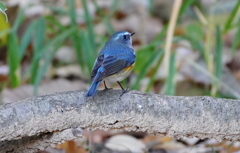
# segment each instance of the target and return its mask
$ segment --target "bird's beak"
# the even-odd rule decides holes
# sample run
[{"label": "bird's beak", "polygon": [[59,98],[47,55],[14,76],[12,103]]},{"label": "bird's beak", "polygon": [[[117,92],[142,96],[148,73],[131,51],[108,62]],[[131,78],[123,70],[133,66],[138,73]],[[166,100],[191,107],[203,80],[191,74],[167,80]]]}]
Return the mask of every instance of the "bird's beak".
[{"label": "bird's beak", "polygon": [[131,35],[131,36],[135,34],[135,32],[129,34]]}]

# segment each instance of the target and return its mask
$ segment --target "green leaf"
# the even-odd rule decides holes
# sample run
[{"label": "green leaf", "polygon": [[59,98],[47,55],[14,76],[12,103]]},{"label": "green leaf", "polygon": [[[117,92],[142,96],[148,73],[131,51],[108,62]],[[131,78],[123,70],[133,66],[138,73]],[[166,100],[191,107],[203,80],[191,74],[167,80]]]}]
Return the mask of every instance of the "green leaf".
[{"label": "green leaf", "polygon": [[83,53],[84,55],[82,48],[82,39],[83,39],[80,34],[79,30],[77,30],[75,34],[74,32],[71,36],[71,40],[73,44],[73,46],[75,50],[77,57],[78,62],[80,65],[81,66],[83,66],[83,68],[86,63],[84,62],[84,58]]},{"label": "green leaf", "polygon": [[[168,26],[169,25],[165,25],[161,32],[154,38],[152,42],[149,46],[149,47],[151,46],[155,48],[161,48],[161,45],[165,43],[165,40],[163,40],[165,37]],[[162,62],[164,56],[160,56],[157,61],[157,62],[152,71],[152,74],[150,78],[150,81],[145,91],[148,92],[150,91],[154,83],[157,72]],[[163,52],[165,51],[161,49],[157,49],[159,53],[160,51]],[[147,57],[147,56],[148,55],[144,56]]]},{"label": "green leaf", "polygon": [[189,64],[202,73],[208,77],[210,77],[214,82],[218,82],[221,86],[225,88],[225,90],[231,94],[233,97],[234,95],[234,98],[240,99],[240,94],[229,86],[224,82],[220,80],[214,75],[207,70],[206,68],[199,64],[191,60],[187,59],[186,58],[186,62],[188,62],[188,64]]},{"label": "green leaf", "polygon": [[151,44],[155,43],[159,43],[159,41],[162,41],[160,40],[164,38],[165,39],[166,34],[168,26],[168,24],[164,26],[162,30],[153,40]]},{"label": "green leaf", "polygon": [[195,0],[184,0],[184,2],[183,2],[179,12],[179,18],[186,10],[186,9],[190,7]]},{"label": "green leaf", "polygon": [[152,65],[156,62],[155,61],[163,56],[163,50],[161,49],[162,50],[157,50],[157,51],[150,54],[149,53],[147,50],[143,52],[145,52],[145,55],[148,54],[146,55],[148,56],[144,56],[148,58],[147,59],[144,63],[142,61],[136,60],[137,65],[139,62],[139,64],[143,63],[143,67],[142,65],[140,71],[140,72],[138,76],[137,77],[136,81],[132,87],[132,89],[138,89],[140,85],[140,81],[144,78],[151,69]]},{"label": "green leaf", "polygon": [[198,50],[203,58],[204,56],[204,48],[202,42],[203,41],[200,41],[194,38],[195,37],[187,36],[175,36],[178,37],[181,39],[184,39],[189,41],[191,45],[194,50]]},{"label": "green leaf", "polygon": [[16,87],[19,86],[20,82],[19,76],[21,76],[17,73],[19,73],[20,61],[19,62],[18,45],[16,33],[12,31],[11,33],[10,31],[8,38],[8,42],[7,46],[8,46],[7,58],[7,62],[9,66],[10,70],[9,76],[10,74],[10,79],[12,87]]},{"label": "green leaf", "polygon": [[176,36],[179,37],[181,39],[185,39],[189,41],[193,49],[194,49],[198,50],[201,54],[202,57],[204,57],[204,48],[202,43],[204,39],[204,33],[202,27],[199,25],[191,24],[187,26],[186,25],[185,33],[187,33],[183,36]]},{"label": "green leaf", "polygon": [[235,37],[233,41],[232,48],[231,46],[232,54],[233,57],[237,49],[238,45],[240,45],[240,19],[238,20],[237,31]]},{"label": "green leaf", "polygon": [[36,31],[34,42],[34,57],[31,64],[31,77],[30,82],[33,84],[34,83],[36,78],[39,65],[39,61],[41,58],[42,57],[38,55],[43,55],[46,50],[42,50],[42,49],[44,45],[43,42],[44,44],[45,27],[45,21],[43,17],[42,17],[38,20],[37,25],[38,25]]},{"label": "green leaf", "polygon": [[152,44],[149,45],[144,47],[136,51],[136,63],[137,63],[134,68],[134,72],[135,71],[137,72],[140,73],[145,64],[151,56],[153,54],[155,54],[155,46]]},{"label": "green leaf", "polygon": [[86,32],[82,32],[81,35],[82,40],[81,38],[82,50],[81,48],[84,60],[84,63],[86,63],[87,71],[87,72],[90,77],[90,73],[93,66],[95,60],[97,56],[97,52],[92,51],[91,44],[89,40],[90,39]]},{"label": "green leaf", "polygon": [[[163,60],[163,57],[165,56],[161,56],[158,60],[156,65],[153,70],[150,80],[150,81],[147,87],[146,92],[149,92],[152,87],[154,83],[157,72],[158,71],[161,64]],[[164,50],[163,51],[164,53]]]},{"label": "green leaf", "polygon": [[[148,60],[149,58],[152,54],[156,54],[156,52],[154,51],[158,50],[158,52],[160,47],[161,49],[161,44],[162,46],[165,42],[165,40],[162,40],[165,38],[167,26],[165,26],[161,32],[157,35],[149,45],[142,47],[144,48],[137,49],[139,50],[135,53],[137,54],[136,59],[137,63],[134,68],[134,71],[141,72],[142,67],[143,67]],[[139,61],[141,62],[138,62]]]},{"label": "green leaf", "polygon": [[11,31],[11,29],[6,29],[1,31],[0,32],[0,38],[7,34],[9,34]]},{"label": "green leaf", "polygon": [[[85,62],[84,61],[83,54],[81,49],[82,45],[82,43],[81,43],[83,38],[80,37],[80,33],[78,29],[76,32],[71,35],[71,40],[76,53],[78,62],[80,66],[84,69]],[[71,27],[73,28],[77,28],[77,26],[75,10],[74,0],[68,0],[69,8],[69,13],[68,11],[70,18],[71,16]]]},{"label": "green leaf", "polygon": [[35,30],[34,28],[36,27],[37,23],[38,22],[34,21],[33,22],[32,21],[26,30],[21,40],[21,41],[18,52],[19,52],[20,60],[21,61],[23,57],[30,42],[32,35],[33,31]]},{"label": "green leaf", "polygon": [[76,26],[77,24],[76,20],[76,16],[75,11],[76,13],[75,8],[75,3],[74,2],[76,1],[72,0],[68,0],[69,8],[69,14],[71,21],[71,26]]},{"label": "green leaf", "polygon": [[[55,31],[60,31],[58,30],[63,31],[67,29],[67,28],[62,25],[54,16],[48,15],[50,16],[47,16],[45,17],[46,21],[54,25],[55,26],[57,27],[52,27],[52,25],[50,25]],[[49,26],[49,24],[47,25]]]},{"label": "green leaf", "polygon": [[98,6],[96,0],[91,0],[97,10],[98,14],[101,16],[102,20],[107,28],[109,34],[111,34],[115,32],[114,28],[113,27],[110,22],[109,18],[111,18],[111,17],[116,10],[117,2],[116,0],[113,2],[111,7],[110,8],[111,10],[109,11],[111,12],[106,15],[104,14],[103,9]]},{"label": "green leaf", "polygon": [[[220,81],[221,80],[222,72],[222,45],[223,47],[222,42],[220,27],[219,24],[216,28],[216,40],[215,57],[215,73],[216,79],[217,77]],[[214,89],[213,87],[212,89],[212,93],[215,97],[217,93],[217,91],[218,91],[220,87],[220,83],[216,81],[213,80]]]},{"label": "green leaf", "polygon": [[5,15],[6,19],[6,22],[8,22],[8,18],[6,12],[5,12],[7,9],[5,5],[1,2],[0,3],[0,12],[1,12]]},{"label": "green leaf", "polygon": [[150,0],[148,1],[149,3],[149,8],[148,6],[149,14],[153,15],[154,7],[154,0]]},{"label": "green leaf", "polygon": [[219,25],[216,28],[216,42],[215,55],[216,53],[215,58],[215,65],[216,67],[215,76],[220,79],[221,78],[222,70],[222,48],[223,44],[222,43],[221,33]]},{"label": "green leaf", "polygon": [[63,16],[68,14],[66,13],[68,13],[66,9],[62,9],[64,8],[60,6],[55,5],[57,6],[53,6],[45,5],[46,8],[47,6],[48,10],[49,8],[52,13],[51,12],[52,15],[55,14]]},{"label": "green leaf", "polygon": [[17,32],[17,30],[20,25],[22,21],[24,16],[24,12],[23,11],[25,10],[21,9],[18,13],[13,25],[12,30],[16,32]]},{"label": "green leaf", "polygon": [[66,38],[70,37],[70,35],[77,32],[77,28],[75,27],[73,27],[69,29],[60,34],[54,38],[45,45],[44,46],[41,50],[40,52],[42,52],[46,51],[45,55],[43,57],[43,61],[42,65],[38,68],[37,73],[36,80],[35,78],[34,85],[34,94],[36,94],[38,89],[38,87],[49,65],[50,65],[53,58],[55,54],[58,49],[62,44]]},{"label": "green leaf", "polygon": [[194,40],[199,41],[203,41],[204,39],[204,33],[202,27],[202,26],[194,24],[189,24],[191,25],[187,25],[185,31],[185,32],[188,37],[194,38]]},{"label": "green leaf", "polygon": [[174,51],[171,55],[169,62],[170,62],[169,65],[169,70],[166,83],[166,87],[165,94],[168,95],[174,95],[175,93],[176,86],[175,83],[175,76],[176,72],[175,61],[175,57],[176,53]]},{"label": "green leaf", "polygon": [[84,11],[84,15],[85,21],[87,25],[88,35],[89,40],[88,40],[90,44],[91,42],[91,51],[96,52],[97,52],[96,49],[97,49],[96,47],[95,40],[95,36],[93,27],[92,18],[90,14],[89,15],[89,11],[88,9],[86,0],[81,0],[83,5]]},{"label": "green leaf", "polygon": [[226,33],[231,27],[232,22],[235,17],[236,16],[238,11],[240,7],[240,1],[238,0],[238,2],[233,10],[230,15],[225,25],[224,29],[224,33]]}]

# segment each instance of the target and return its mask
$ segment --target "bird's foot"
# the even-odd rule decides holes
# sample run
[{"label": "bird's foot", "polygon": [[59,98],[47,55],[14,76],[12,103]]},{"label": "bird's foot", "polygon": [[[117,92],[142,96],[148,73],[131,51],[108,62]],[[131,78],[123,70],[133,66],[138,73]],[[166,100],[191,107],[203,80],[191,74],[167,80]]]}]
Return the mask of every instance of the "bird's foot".
[{"label": "bird's foot", "polygon": [[130,91],[131,89],[127,87],[127,89],[122,90],[122,92],[120,96],[120,97],[124,94]]},{"label": "bird's foot", "polygon": [[111,88],[106,88],[106,86],[103,90],[103,91],[107,91],[113,89]]},{"label": "bird's foot", "polygon": [[106,91],[111,89],[113,88],[109,88],[106,86],[106,82],[104,80],[104,85],[105,89],[102,91]]}]

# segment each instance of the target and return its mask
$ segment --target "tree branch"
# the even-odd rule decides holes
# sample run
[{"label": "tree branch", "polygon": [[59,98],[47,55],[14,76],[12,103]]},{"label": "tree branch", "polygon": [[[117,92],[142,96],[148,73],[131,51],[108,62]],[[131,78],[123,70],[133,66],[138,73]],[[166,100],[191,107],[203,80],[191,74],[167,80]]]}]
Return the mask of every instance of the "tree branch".
[{"label": "tree branch", "polygon": [[[51,144],[60,143],[67,140],[73,139],[81,135],[81,129],[90,130],[101,129],[105,130],[114,129],[124,129],[130,131],[142,131],[162,136],[165,135],[176,138],[193,137],[197,137],[202,139],[207,138],[214,138],[218,140],[226,139],[233,141],[240,141],[240,100],[223,99],[208,97],[192,97],[170,96],[153,94],[136,91],[131,91],[120,97],[121,91],[109,90],[107,91],[99,91],[94,98],[84,98],[84,91],[75,91],[59,93],[48,95],[33,97],[17,102],[4,105],[0,107],[0,150],[6,149],[6,145],[9,151],[16,152],[16,144],[21,144],[21,150],[25,149],[32,153],[34,149],[42,149]],[[58,137],[53,135],[58,133]],[[31,142],[25,140],[31,140]]]}]

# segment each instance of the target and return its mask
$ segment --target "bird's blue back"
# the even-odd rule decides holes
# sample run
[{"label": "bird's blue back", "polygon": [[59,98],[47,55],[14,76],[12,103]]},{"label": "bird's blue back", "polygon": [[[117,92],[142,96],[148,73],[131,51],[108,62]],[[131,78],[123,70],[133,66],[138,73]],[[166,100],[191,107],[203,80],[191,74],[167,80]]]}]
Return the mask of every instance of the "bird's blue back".
[{"label": "bird's blue back", "polygon": [[99,54],[100,55],[110,56],[108,55],[116,56],[118,59],[122,59],[126,60],[131,63],[135,61],[136,55],[135,57],[135,53],[132,48],[129,47],[121,43],[117,43],[115,42],[114,44],[110,42],[107,42],[104,47]]},{"label": "bird's blue back", "polygon": [[106,75],[104,75],[98,79],[96,79],[96,81],[100,81],[100,80],[105,78],[116,73],[133,64],[134,63],[136,58],[135,53],[131,47],[127,46],[124,44],[116,42],[115,43],[111,43],[111,41],[108,41],[100,52],[99,55],[94,64],[94,66],[92,70],[91,80],[93,81],[94,78],[98,70],[101,66],[105,68],[106,72]]}]

